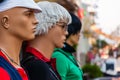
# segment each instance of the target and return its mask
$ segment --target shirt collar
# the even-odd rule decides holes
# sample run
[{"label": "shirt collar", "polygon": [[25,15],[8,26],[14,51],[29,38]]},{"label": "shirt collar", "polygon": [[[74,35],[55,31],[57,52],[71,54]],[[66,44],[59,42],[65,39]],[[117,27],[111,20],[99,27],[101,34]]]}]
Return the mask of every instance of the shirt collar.
[{"label": "shirt collar", "polygon": [[39,59],[44,61],[45,62],[50,62],[50,59],[47,58],[43,56],[41,52],[36,49],[32,47],[28,46],[26,49],[26,52],[29,52],[35,56]]},{"label": "shirt collar", "polygon": [[56,58],[53,58],[49,59],[43,56],[41,52],[36,49],[32,47],[28,46],[26,49],[26,52],[30,53],[37,57],[39,59],[51,65],[55,72],[56,70],[57,72],[56,67]]},{"label": "shirt collar", "polygon": [[68,43],[64,43],[64,47],[61,49],[63,50],[70,53],[74,53],[75,51],[74,47],[70,46]]},{"label": "shirt collar", "polygon": [[7,58],[0,50],[0,56],[1,56],[7,60]]}]

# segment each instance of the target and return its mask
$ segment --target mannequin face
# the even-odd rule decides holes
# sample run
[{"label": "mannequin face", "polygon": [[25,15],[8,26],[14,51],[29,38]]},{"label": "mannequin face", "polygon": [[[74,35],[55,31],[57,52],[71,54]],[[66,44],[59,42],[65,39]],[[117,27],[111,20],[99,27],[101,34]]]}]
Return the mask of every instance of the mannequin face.
[{"label": "mannequin face", "polygon": [[0,20],[4,21],[3,22],[2,25],[4,29],[9,33],[7,34],[14,36],[14,37],[22,40],[26,40],[33,39],[35,36],[35,34],[34,34],[36,26],[38,22],[35,17],[34,15],[34,11],[31,9],[25,8],[15,7],[17,8],[13,8],[6,11],[2,12],[2,16]]},{"label": "mannequin face", "polygon": [[62,48],[66,39],[66,35],[68,34],[67,29],[68,26],[67,26],[65,21],[60,21],[54,25],[48,32],[49,37],[49,41],[51,41],[56,48]]},{"label": "mannequin face", "polygon": [[[68,39],[66,40],[69,42],[70,42],[71,47],[73,45],[77,45],[80,37],[80,32],[76,33],[78,34],[74,34],[70,35]],[[68,43],[68,44],[69,44],[70,43]]]}]

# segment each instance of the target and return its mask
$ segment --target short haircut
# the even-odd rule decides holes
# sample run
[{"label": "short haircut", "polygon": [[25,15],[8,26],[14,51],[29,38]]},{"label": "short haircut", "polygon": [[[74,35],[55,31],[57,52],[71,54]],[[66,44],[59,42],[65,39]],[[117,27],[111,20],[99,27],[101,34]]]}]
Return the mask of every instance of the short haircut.
[{"label": "short haircut", "polygon": [[43,1],[41,1],[37,3],[38,5],[42,10],[42,12],[37,14],[36,13],[36,17],[38,20],[39,24],[37,25],[36,34],[37,35],[43,34],[47,33],[50,28],[59,21],[62,20],[64,20],[68,22],[67,24],[70,24],[71,22],[71,17],[68,11],[62,6],[57,3],[53,2]]},{"label": "short haircut", "polygon": [[72,23],[68,25],[68,33],[67,38],[71,35],[78,34],[76,33],[80,32],[82,25],[81,21],[80,20],[75,14],[71,13],[70,14],[72,18]]}]

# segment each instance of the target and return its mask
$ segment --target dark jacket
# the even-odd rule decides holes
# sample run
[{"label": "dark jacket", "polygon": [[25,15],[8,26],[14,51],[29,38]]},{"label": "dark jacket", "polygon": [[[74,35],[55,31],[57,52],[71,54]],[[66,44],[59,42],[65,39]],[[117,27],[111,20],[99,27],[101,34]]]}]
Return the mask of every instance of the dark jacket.
[{"label": "dark jacket", "polygon": [[51,63],[47,63],[42,60],[38,59],[33,55],[30,53],[25,53],[27,54],[24,59],[23,61],[22,59],[21,65],[22,63],[23,67],[26,71],[30,79],[31,80],[60,80],[57,76],[55,72],[52,68],[50,64]]}]

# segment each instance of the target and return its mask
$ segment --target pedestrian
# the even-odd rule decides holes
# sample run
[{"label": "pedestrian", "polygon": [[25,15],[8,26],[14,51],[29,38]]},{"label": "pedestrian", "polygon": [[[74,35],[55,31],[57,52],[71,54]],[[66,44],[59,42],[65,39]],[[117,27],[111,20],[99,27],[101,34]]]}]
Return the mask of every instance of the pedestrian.
[{"label": "pedestrian", "polygon": [[36,26],[38,22],[35,17],[34,14],[35,13],[40,12],[41,10],[33,0],[1,0],[0,3],[0,80],[28,80],[28,78],[23,68],[22,68],[20,64],[20,60],[19,55],[22,43],[25,40],[29,40],[34,38],[35,36],[35,35],[34,31]]},{"label": "pedestrian", "polygon": [[79,37],[80,37],[80,33],[82,25],[80,19],[72,13],[71,14],[72,18],[72,22],[69,26],[68,24],[68,33],[66,41],[65,40],[64,46],[63,48],[59,48],[55,49],[55,50],[52,56],[54,58],[56,58],[57,69],[62,79],[63,80],[83,80],[82,77],[83,74],[81,69],[78,64],[77,61],[73,55],[76,55],[74,54],[76,51],[74,45],[75,47],[78,43]]},{"label": "pedestrian", "polygon": [[110,48],[108,52],[108,56],[109,55],[107,59],[105,59],[101,66],[101,70],[103,74],[103,76],[104,76],[107,77],[105,76],[110,77],[116,77],[117,75],[117,70],[116,69],[117,65],[117,61],[115,57],[114,58],[114,53],[112,49]]},{"label": "pedestrian", "polygon": [[42,13],[37,14],[36,17],[39,21],[39,25],[38,23],[36,31],[36,35],[35,39],[31,40],[27,42],[27,46],[24,52],[25,52],[25,55],[22,56],[24,57],[23,60],[20,62],[22,63],[24,68],[27,72],[29,76],[30,80],[60,80],[60,77],[56,70],[55,65],[55,59],[51,59],[52,54],[55,48],[59,48],[63,47],[66,37],[67,33],[68,34],[67,30],[67,26],[71,21],[71,17],[69,13],[65,8],[58,4],[54,2],[43,1],[39,1],[41,2],[38,2],[38,6],[42,8]]}]

